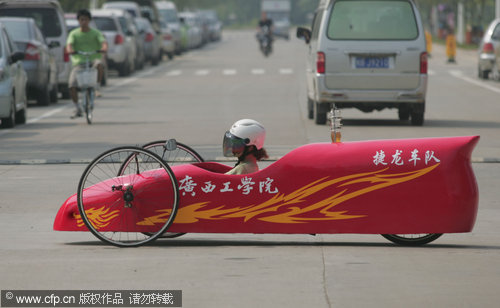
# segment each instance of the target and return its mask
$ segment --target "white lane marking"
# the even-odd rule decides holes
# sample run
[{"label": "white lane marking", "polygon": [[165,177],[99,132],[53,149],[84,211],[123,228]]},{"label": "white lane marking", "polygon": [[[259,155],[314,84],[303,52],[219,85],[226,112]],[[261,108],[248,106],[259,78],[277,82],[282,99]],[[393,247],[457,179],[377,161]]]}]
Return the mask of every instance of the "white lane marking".
[{"label": "white lane marking", "polygon": [[196,76],[205,76],[209,74],[209,71],[207,70],[197,70],[195,73]]},{"label": "white lane marking", "polygon": [[170,77],[178,76],[182,74],[182,71],[180,70],[174,70],[167,72],[165,75],[165,76]]},{"label": "white lane marking", "polygon": [[[108,86],[104,92],[110,91],[133,82],[137,81],[139,78],[147,76],[155,73],[159,70],[168,66],[171,63],[167,63],[167,64],[155,67],[150,68],[138,74],[134,77],[127,78],[122,80],[116,84],[111,86]],[[60,112],[65,109],[72,107],[73,104],[70,102],[64,106],[51,110],[35,118],[29,119],[26,121],[26,125],[32,124],[37,122],[43,119],[54,115]],[[5,135],[15,130],[13,129],[8,129],[0,131],[0,136]]]},{"label": "white lane marking", "polygon": [[283,68],[279,70],[280,74],[291,74],[293,73],[293,69],[289,68]]},{"label": "white lane marking", "polygon": [[45,118],[49,117],[58,113],[62,111],[63,110],[68,108],[68,106],[66,105],[53,110],[47,112],[35,118],[29,119],[27,122],[27,124],[35,123]]},{"label": "white lane marking", "polygon": [[428,75],[436,75],[436,72],[432,70],[428,70]]},{"label": "white lane marking", "polygon": [[260,68],[255,68],[257,69],[253,69],[252,68],[251,73],[255,75],[260,75],[265,74],[265,70]]},{"label": "white lane marking", "polygon": [[223,75],[236,75],[237,71],[234,69],[227,69],[223,70]]},{"label": "white lane marking", "polygon": [[465,81],[484,88],[497,93],[500,93],[500,88],[494,87],[489,85],[485,83],[466,76],[464,76],[462,71],[456,70],[450,70],[449,72],[453,77],[464,80]]}]

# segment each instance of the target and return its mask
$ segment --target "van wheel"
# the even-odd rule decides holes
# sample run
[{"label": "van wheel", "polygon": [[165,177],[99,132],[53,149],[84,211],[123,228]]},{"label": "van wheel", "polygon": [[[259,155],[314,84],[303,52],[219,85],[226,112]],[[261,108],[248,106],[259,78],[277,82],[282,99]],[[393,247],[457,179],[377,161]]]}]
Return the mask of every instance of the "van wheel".
[{"label": "van wheel", "polygon": [[50,102],[55,103],[57,103],[58,99],[58,87],[57,85],[53,85],[52,90],[50,92]]},{"label": "van wheel", "polygon": [[65,86],[61,89],[62,99],[68,99],[70,98],[70,94],[69,89],[67,86]]},{"label": "van wheel", "polygon": [[15,126],[16,120],[15,100],[14,94],[13,96],[12,94],[10,101],[11,99],[10,107],[9,116],[1,119],[1,126],[5,128],[12,128]]},{"label": "van wheel", "polygon": [[49,105],[50,101],[50,92],[48,86],[48,85],[41,89],[40,88],[37,98],[37,104],[42,106],[46,106]]},{"label": "van wheel", "polygon": [[308,97],[307,102],[307,111],[308,117],[309,119],[313,119],[314,117],[314,102],[310,99]]},{"label": "van wheel", "polygon": [[399,107],[398,112],[399,119],[402,121],[406,121],[409,120],[410,116],[410,109],[407,107]]},{"label": "van wheel", "polygon": [[320,103],[316,102],[315,105],[315,122],[316,124],[321,125],[326,124],[327,116],[327,115],[329,104],[325,103]]},{"label": "van wheel", "polygon": [[411,124],[414,126],[422,126],[424,122],[424,113],[422,112],[411,112]]}]

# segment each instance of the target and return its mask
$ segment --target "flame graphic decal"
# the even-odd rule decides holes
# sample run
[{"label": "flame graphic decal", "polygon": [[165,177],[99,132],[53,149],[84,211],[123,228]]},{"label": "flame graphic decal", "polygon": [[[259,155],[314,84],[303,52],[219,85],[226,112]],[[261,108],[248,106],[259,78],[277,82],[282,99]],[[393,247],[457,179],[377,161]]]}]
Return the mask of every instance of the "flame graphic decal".
[{"label": "flame graphic decal", "polygon": [[[211,208],[210,202],[196,203],[180,208],[175,219],[175,223],[195,223],[201,219],[216,220],[242,218],[244,222],[254,219],[274,223],[304,223],[309,222],[360,218],[366,215],[349,215],[347,210],[339,211],[331,211],[334,207],[344,202],[362,195],[387,187],[416,179],[430,172],[440,164],[435,165],[415,171],[389,174],[385,173],[389,167],[378,171],[356,174],[337,178],[325,177],[317,180],[288,194],[279,193],[270,199],[260,204],[235,207],[230,207],[223,205]],[[314,202],[304,207],[297,206],[310,198],[314,198],[314,194],[328,188],[334,194],[325,199]],[[145,219],[137,224],[144,225],[149,225],[157,223],[164,223],[170,211],[166,210],[162,213]]]},{"label": "flame graphic decal", "polygon": [[[97,229],[105,227],[109,225],[113,219],[119,216],[119,210],[115,210],[113,211],[109,208],[106,209],[105,206],[98,209],[92,208],[85,210],[85,212],[92,225]],[[77,222],[77,226],[80,227],[84,226],[84,223],[82,219],[80,214],[74,213],[73,215]]]}]

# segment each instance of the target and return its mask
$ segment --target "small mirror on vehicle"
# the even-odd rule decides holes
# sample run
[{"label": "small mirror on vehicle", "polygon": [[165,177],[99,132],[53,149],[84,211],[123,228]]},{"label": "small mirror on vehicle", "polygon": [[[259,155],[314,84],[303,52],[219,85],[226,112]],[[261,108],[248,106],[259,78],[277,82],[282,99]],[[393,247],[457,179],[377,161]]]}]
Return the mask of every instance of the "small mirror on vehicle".
[{"label": "small mirror on vehicle", "polygon": [[173,150],[177,149],[177,143],[175,139],[169,139],[168,141],[167,139],[165,146],[167,151],[175,151]]},{"label": "small mirror on vehicle", "polygon": [[49,48],[53,48],[60,47],[60,43],[57,41],[51,41],[48,45]]},{"label": "small mirror on vehicle", "polygon": [[24,59],[25,57],[25,53],[23,52],[17,51],[13,53],[12,53],[10,57],[12,63],[15,63],[19,61]]},{"label": "small mirror on vehicle", "polygon": [[296,34],[297,38],[302,39],[304,39],[306,43],[309,43],[310,41],[311,36],[311,32],[309,29],[301,27],[298,27],[297,30]]}]

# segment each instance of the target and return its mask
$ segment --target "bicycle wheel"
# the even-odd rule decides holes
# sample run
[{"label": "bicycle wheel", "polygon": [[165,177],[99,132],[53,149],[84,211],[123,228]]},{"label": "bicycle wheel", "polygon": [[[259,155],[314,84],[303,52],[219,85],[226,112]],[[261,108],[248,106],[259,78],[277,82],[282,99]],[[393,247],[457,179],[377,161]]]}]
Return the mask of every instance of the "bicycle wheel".
[{"label": "bicycle wheel", "polygon": [[[187,163],[204,162],[204,159],[194,150],[188,146],[182,143],[175,141],[176,146],[175,149],[167,150],[167,144],[168,140],[157,140],[143,145],[143,149],[144,148],[151,151],[159,156],[166,162],[170,165],[174,165],[183,163]],[[165,232],[160,238],[174,238],[179,237],[187,233]]]},{"label": "bicycle wheel", "polygon": [[440,237],[443,233],[430,233],[428,234],[380,234],[385,238],[394,243],[406,246],[418,246],[426,244],[431,242],[435,240]]},{"label": "bicycle wheel", "polygon": [[[86,169],[79,182],[77,196],[79,210],[82,220],[89,230],[98,238],[104,242],[121,247],[130,247],[143,245],[154,240],[164,233],[173,222],[177,211],[179,200],[178,184],[174,174],[169,166],[157,155],[147,150],[137,147],[119,147],[105,152],[92,161]],[[122,170],[120,176],[116,176],[120,168]],[[122,166],[128,161],[126,168]]]},{"label": "bicycle wheel", "polygon": [[85,101],[86,103],[84,104],[85,108],[86,119],[88,124],[92,124],[93,114],[93,101],[94,97],[93,93],[93,89],[89,88],[85,91]]}]

